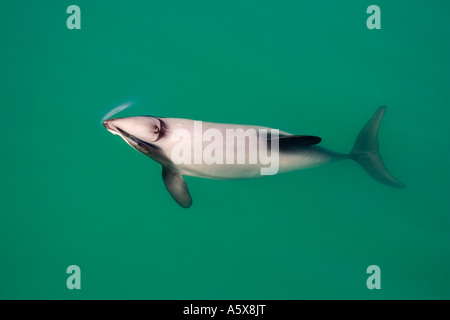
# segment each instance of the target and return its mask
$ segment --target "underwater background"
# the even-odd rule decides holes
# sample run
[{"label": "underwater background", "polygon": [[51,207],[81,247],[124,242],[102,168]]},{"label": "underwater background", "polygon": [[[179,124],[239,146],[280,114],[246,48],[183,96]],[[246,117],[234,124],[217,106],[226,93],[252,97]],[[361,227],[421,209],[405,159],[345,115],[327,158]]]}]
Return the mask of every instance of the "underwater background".
[{"label": "underwater background", "polygon": [[[0,299],[450,299],[449,117],[450,113],[450,3],[446,1],[177,1],[76,1],[6,1],[0,9],[0,88],[2,113],[0,131]],[[381,104],[388,107],[379,132],[380,152],[389,171],[407,186],[401,191],[376,182],[353,161],[344,161],[317,168],[248,180],[223,181],[186,177],[193,200],[191,209],[182,209],[171,197],[162,183],[160,166],[106,131],[99,120],[114,107],[130,102],[133,106],[115,116],[155,115],[216,122],[263,125],[293,133],[321,136],[323,146],[339,152],[350,152],[358,132]],[[66,7],[74,4],[81,8],[81,30],[68,30]],[[369,30],[366,25],[368,5],[377,4],[381,11],[381,29]],[[79,265],[81,272],[81,290],[69,290],[66,285],[69,265]],[[369,290],[366,284],[370,264],[380,266],[381,289]]]}]

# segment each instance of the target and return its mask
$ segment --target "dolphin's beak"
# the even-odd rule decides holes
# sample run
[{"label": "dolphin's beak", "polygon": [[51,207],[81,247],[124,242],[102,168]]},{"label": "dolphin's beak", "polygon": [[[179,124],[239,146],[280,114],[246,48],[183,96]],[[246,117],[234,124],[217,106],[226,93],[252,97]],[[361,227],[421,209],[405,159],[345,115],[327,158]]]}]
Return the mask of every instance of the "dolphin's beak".
[{"label": "dolphin's beak", "polygon": [[103,124],[107,130],[113,134],[118,135],[116,134],[120,134],[116,131],[116,129],[112,123],[111,124],[112,120],[111,119],[109,120],[107,120],[103,122]]},{"label": "dolphin's beak", "polygon": [[103,122],[103,126],[104,125],[106,129],[110,129],[109,126],[110,120],[106,120]]},{"label": "dolphin's beak", "polygon": [[133,148],[140,152],[144,154],[149,154],[149,150],[150,148],[154,149],[159,150],[159,148],[151,144],[141,140],[121,129],[113,124],[121,119],[110,119],[103,122],[104,127],[110,132],[115,135],[119,135],[125,142]]}]

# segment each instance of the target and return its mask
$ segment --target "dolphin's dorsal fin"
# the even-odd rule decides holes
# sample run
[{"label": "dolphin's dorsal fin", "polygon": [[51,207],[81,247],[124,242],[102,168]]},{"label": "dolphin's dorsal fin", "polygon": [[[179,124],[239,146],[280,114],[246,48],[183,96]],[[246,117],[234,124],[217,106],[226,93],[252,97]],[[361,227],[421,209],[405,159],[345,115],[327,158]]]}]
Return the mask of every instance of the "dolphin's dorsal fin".
[{"label": "dolphin's dorsal fin", "polygon": [[186,183],[181,174],[173,171],[163,166],[162,174],[163,180],[166,187],[169,192],[176,202],[181,206],[185,208],[189,208],[192,204],[192,200]]},{"label": "dolphin's dorsal fin", "polygon": [[300,135],[288,135],[290,136],[285,136],[279,137],[279,146],[280,150],[284,150],[295,149],[296,147],[300,147],[313,145],[317,144],[321,142],[321,138],[316,136]]}]

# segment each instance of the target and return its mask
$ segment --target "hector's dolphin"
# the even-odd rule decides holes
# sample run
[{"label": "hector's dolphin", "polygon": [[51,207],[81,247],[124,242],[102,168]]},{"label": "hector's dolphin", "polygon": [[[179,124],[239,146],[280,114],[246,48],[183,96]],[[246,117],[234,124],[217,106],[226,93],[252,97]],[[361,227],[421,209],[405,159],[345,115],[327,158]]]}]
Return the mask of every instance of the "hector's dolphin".
[{"label": "hector's dolphin", "polygon": [[[266,127],[204,122],[184,119],[144,116],[110,119],[103,122],[107,130],[118,135],[133,148],[153,159],[161,165],[163,180],[168,191],[179,205],[186,208],[191,206],[192,200],[183,175],[215,179],[236,179],[261,177],[263,170],[274,169],[271,174],[308,168],[346,159],[355,160],[371,176],[378,181],[395,188],[404,188],[404,185],[392,176],[385,167],[378,151],[377,133],[386,108],[382,105],[360,132],[352,150],[349,154],[338,153],[316,145],[322,140],[318,137],[294,135]],[[272,162],[269,169],[267,158],[261,157],[269,151]],[[227,135],[231,132],[235,134],[230,141]],[[256,140],[266,142],[256,146]],[[239,137],[237,133],[241,133],[241,141],[235,142]],[[241,147],[241,156],[238,152],[239,142]],[[219,153],[223,150],[226,154],[226,162],[225,156]],[[235,154],[238,159],[235,164]],[[205,141],[212,141],[208,145]],[[258,162],[258,151],[260,157]]]}]

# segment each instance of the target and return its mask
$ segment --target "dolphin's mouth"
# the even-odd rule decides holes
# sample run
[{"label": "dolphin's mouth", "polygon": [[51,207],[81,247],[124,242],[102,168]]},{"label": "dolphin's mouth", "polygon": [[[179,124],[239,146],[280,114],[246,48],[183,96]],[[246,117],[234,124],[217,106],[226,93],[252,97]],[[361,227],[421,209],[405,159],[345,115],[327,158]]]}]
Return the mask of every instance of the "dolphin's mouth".
[{"label": "dolphin's mouth", "polygon": [[103,124],[107,130],[111,133],[115,135],[120,135],[119,132],[118,132],[112,128],[110,126],[108,122],[109,121],[104,121]]},{"label": "dolphin's mouth", "polygon": [[106,123],[105,125],[106,129],[112,133],[120,136],[132,147],[141,152],[145,154],[149,154],[151,149],[158,150],[159,152],[160,148],[152,144],[139,139],[136,137],[116,127],[117,128],[111,129]]}]

